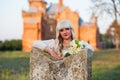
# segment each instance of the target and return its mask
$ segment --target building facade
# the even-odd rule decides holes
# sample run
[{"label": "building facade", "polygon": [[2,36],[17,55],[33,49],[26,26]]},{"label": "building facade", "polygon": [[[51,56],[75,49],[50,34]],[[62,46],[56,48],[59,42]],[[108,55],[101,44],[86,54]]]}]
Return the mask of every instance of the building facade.
[{"label": "building facade", "polygon": [[97,50],[99,43],[99,31],[96,23],[97,21],[97,17],[93,15],[91,18],[91,22],[89,23],[84,23],[80,16],[79,15],[77,11],[73,12],[70,8],[63,5],[63,1],[61,0],[58,1],[60,2],[56,4],[52,3],[48,6],[50,7],[46,7],[47,4],[48,3],[43,0],[29,0],[29,10],[27,11],[22,11],[23,21],[23,30],[22,43],[22,47],[23,51],[31,51],[32,45],[35,40],[45,40],[53,38],[54,39],[56,34],[55,30],[57,23],[61,21],[62,20],[68,20],[74,25],[75,29],[76,38],[79,40],[83,40],[87,42],[93,46],[95,50],[96,48]]}]

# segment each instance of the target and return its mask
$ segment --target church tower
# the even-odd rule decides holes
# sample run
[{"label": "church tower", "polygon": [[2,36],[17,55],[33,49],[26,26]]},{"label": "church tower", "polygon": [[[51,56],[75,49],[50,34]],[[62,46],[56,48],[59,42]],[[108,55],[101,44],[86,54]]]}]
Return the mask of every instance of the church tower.
[{"label": "church tower", "polygon": [[46,2],[43,0],[29,0],[29,6],[34,7],[39,11],[37,12],[39,12],[43,11],[41,12],[46,13]]},{"label": "church tower", "polygon": [[91,17],[91,22],[93,29],[90,31],[94,32],[92,33],[96,35],[93,36],[93,40],[91,40],[95,43],[93,44],[92,44],[95,50],[97,50],[99,47],[99,42],[100,38],[99,40],[100,36],[99,37],[100,33],[99,35],[99,29],[97,25],[98,19],[98,18],[95,14],[94,12]]},{"label": "church tower", "polygon": [[63,0],[59,0],[58,7],[59,8],[61,8],[63,5]]},{"label": "church tower", "polygon": [[97,25],[97,21],[98,17],[94,14],[96,13],[92,13],[92,15],[90,19],[90,20],[92,24],[92,25],[96,26]]},{"label": "church tower", "polygon": [[29,10],[27,11],[22,11],[23,21],[23,27],[24,29],[22,39],[23,37],[22,42],[23,51],[30,51],[32,46],[31,46],[35,40],[37,40],[41,39],[41,26],[42,14],[43,16],[46,12],[46,2],[43,0],[29,0]]}]

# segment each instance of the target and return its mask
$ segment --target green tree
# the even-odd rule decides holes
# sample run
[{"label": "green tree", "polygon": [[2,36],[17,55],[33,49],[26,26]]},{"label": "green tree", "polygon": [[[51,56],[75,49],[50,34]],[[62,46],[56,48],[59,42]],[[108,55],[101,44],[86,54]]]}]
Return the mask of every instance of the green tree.
[{"label": "green tree", "polygon": [[1,51],[8,50],[22,50],[22,41],[20,40],[7,40],[5,41],[0,43],[0,49]]}]

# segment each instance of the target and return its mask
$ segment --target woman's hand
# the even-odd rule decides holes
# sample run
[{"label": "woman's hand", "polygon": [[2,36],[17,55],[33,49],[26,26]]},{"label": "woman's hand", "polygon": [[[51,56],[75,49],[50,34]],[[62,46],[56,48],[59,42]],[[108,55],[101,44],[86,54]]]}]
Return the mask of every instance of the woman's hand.
[{"label": "woman's hand", "polygon": [[65,57],[63,56],[56,55],[58,54],[56,52],[49,48],[47,48],[47,49],[51,56],[55,58],[56,59],[63,59]]}]

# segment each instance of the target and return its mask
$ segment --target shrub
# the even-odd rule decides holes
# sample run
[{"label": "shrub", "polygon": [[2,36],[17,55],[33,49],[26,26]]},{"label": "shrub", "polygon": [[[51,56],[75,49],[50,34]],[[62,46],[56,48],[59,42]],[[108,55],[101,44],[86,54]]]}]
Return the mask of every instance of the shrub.
[{"label": "shrub", "polygon": [[22,50],[22,41],[20,40],[7,40],[5,41],[0,43],[0,49],[1,51],[8,50]]}]

